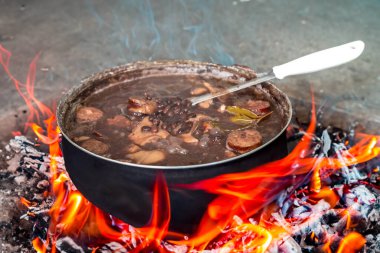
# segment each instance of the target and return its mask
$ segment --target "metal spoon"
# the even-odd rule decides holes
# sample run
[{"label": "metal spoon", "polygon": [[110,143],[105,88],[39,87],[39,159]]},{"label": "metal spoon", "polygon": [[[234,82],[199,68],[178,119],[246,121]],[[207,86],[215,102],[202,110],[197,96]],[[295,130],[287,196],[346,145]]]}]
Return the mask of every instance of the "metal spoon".
[{"label": "metal spoon", "polygon": [[281,65],[273,67],[271,72],[257,74],[258,77],[248,82],[236,85],[217,93],[211,94],[207,94],[191,98],[190,100],[193,106],[201,102],[233,92],[277,78],[278,79],[282,79],[288,76],[297,75],[315,72],[337,66],[351,61],[360,56],[363,51],[365,46],[364,42],[359,40],[313,53],[302,57]]}]

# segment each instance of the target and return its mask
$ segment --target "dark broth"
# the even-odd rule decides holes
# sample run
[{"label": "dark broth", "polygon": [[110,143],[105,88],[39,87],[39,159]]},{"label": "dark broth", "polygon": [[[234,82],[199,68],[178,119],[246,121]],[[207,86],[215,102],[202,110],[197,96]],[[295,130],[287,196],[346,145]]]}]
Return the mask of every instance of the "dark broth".
[{"label": "dark broth", "polygon": [[[229,133],[235,129],[255,129],[261,134],[262,140],[261,145],[269,141],[281,131],[285,123],[277,108],[270,99],[256,89],[245,89],[245,90],[224,96],[221,100],[215,98],[209,108],[202,108],[198,105],[188,108],[192,113],[206,115],[211,120],[202,120],[201,125],[207,124],[216,130],[199,131],[191,134],[199,141],[195,143],[181,142],[181,135],[165,137],[170,141],[175,140],[179,147],[187,152],[170,152],[162,146],[158,147],[154,142],[141,146],[137,145],[140,150],[161,150],[165,155],[165,159],[147,164],[170,166],[201,164],[224,160],[244,153],[226,147],[226,140]],[[83,147],[83,143],[89,139],[94,139],[108,146],[107,152],[100,152],[100,155],[117,160],[145,164],[131,158],[126,149],[132,142],[129,136],[138,123],[147,115],[135,114],[128,111],[128,102],[131,97],[148,98],[152,101],[160,101],[165,98],[171,98],[178,97],[182,99],[191,98],[190,92],[196,87],[202,88],[205,81],[217,88],[224,88],[232,84],[223,80],[193,76],[161,76],[140,79],[114,86],[87,97],[79,107],[95,107],[103,112],[103,116],[95,122],[88,123],[74,122],[68,126],[68,136]],[[242,125],[231,122],[232,115],[226,111],[220,113],[221,106],[238,106],[244,108],[244,104],[250,100],[262,100],[270,102],[270,108],[271,114],[256,124]],[[128,127],[118,127],[108,124],[107,120],[117,115],[124,115],[132,124]],[[98,153],[88,148],[92,152]]]}]

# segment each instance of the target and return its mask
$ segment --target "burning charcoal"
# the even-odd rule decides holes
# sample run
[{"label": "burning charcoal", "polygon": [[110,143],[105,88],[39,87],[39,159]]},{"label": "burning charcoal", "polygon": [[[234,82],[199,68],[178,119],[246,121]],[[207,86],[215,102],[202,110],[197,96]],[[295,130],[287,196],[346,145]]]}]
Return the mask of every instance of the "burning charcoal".
[{"label": "burning charcoal", "polygon": [[[173,245],[165,242],[163,245],[166,249],[167,250],[170,252],[181,253],[185,253],[189,252],[189,250],[187,246],[183,245]],[[204,251],[204,253],[208,252],[206,251]]]},{"label": "burning charcoal", "polygon": [[17,182],[15,183],[19,185],[25,183],[26,180],[27,182],[27,177],[25,175],[21,175],[16,177],[15,176],[14,181]]},{"label": "burning charcoal", "polygon": [[46,189],[49,185],[49,181],[45,180],[42,180],[38,182],[36,187],[39,189]]},{"label": "burning charcoal", "polygon": [[102,155],[108,152],[109,148],[110,147],[106,144],[100,141],[94,139],[90,139],[82,143],[81,146],[85,149],[96,154]]},{"label": "burning charcoal", "polygon": [[324,130],[322,134],[321,140],[323,141],[323,152],[325,156],[328,156],[328,152],[330,151],[332,142],[331,143],[331,139],[327,131],[328,130]]},{"label": "burning charcoal", "polygon": [[367,217],[369,224],[368,228],[371,229],[376,229],[377,232],[380,233],[380,229],[378,225],[378,224],[380,220],[380,197],[379,199],[379,203],[375,205],[371,211],[369,213]]},{"label": "burning charcoal", "polygon": [[82,123],[90,123],[95,122],[102,118],[104,113],[99,109],[94,107],[88,107],[84,106],[79,108],[78,109],[76,113],[76,121],[81,124]]},{"label": "burning charcoal", "polygon": [[124,246],[117,242],[112,242],[108,243],[101,248],[101,252],[104,253],[125,253],[129,251],[124,247]]},{"label": "burning charcoal", "polygon": [[228,134],[226,144],[227,148],[231,149],[240,153],[244,153],[257,147],[261,145],[262,141],[262,139],[261,134],[257,131],[252,129],[248,129],[246,130],[235,130]]},{"label": "burning charcoal", "polygon": [[8,166],[7,170],[12,173],[16,172],[17,168],[19,168],[20,164],[20,162],[22,155],[20,154],[15,154],[13,158],[7,161],[8,165]]},{"label": "burning charcoal", "polygon": [[352,210],[353,209],[359,211],[366,217],[368,214],[370,210],[372,205],[376,204],[376,199],[375,195],[371,192],[363,185],[359,185],[351,190],[350,192],[345,195],[345,199],[347,206],[350,206]]},{"label": "burning charcoal", "polygon": [[374,235],[370,234],[366,236],[366,241],[367,241],[366,245],[367,247],[367,251],[365,252],[370,252],[379,253],[380,251],[380,234],[377,234],[376,238]]},{"label": "burning charcoal", "polygon": [[306,217],[310,216],[311,212],[310,213],[311,209],[308,206],[304,205],[299,207],[293,209],[293,210],[290,215],[290,217],[297,217],[301,219],[308,218]]},{"label": "burning charcoal", "polygon": [[56,246],[60,253],[85,253],[85,250],[77,244],[76,244],[72,238],[68,237],[62,237],[64,238],[59,238],[56,243]]},{"label": "burning charcoal", "polygon": [[290,237],[286,237],[286,239],[282,240],[280,244],[279,242],[278,248],[279,252],[286,253],[301,253],[303,252],[300,246],[293,238],[289,236]]}]

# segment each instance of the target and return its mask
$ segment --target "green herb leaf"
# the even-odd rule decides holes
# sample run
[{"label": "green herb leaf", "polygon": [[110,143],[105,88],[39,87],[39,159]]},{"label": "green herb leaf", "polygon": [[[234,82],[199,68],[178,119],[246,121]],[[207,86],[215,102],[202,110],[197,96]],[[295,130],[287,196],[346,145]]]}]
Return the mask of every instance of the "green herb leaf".
[{"label": "green herb leaf", "polygon": [[261,117],[251,111],[247,109],[236,106],[227,106],[226,109],[226,111],[234,115],[239,116],[246,116],[252,119],[257,119],[261,118]]},{"label": "green herb leaf", "polygon": [[270,112],[264,115],[260,115],[260,116],[247,109],[236,106],[226,106],[226,111],[233,115],[235,115],[229,119],[234,123],[238,124],[243,125],[251,124],[260,122],[262,119],[270,115],[273,112]]}]

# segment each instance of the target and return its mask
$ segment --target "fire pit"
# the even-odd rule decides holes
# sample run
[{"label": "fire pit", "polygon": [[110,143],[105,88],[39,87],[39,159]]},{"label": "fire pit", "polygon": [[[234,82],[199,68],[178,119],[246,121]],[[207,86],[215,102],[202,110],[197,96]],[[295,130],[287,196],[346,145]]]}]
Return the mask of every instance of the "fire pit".
[{"label": "fire pit", "polygon": [[[97,208],[84,198],[71,181],[65,169],[59,145],[59,131],[55,124],[54,111],[34,98],[33,86],[23,85],[11,76],[15,83],[27,89],[23,96],[33,116],[43,117],[44,123],[36,117],[30,117],[29,125],[38,137],[37,143],[19,134],[4,148],[4,160],[8,160],[9,168],[1,177],[9,188],[22,189],[21,201],[28,209],[21,218],[29,220],[33,226],[33,248],[39,252],[193,252],[201,251],[226,252],[352,252],[364,249],[371,253],[379,249],[380,238],[378,224],[380,218],[379,169],[380,136],[370,135],[354,129],[346,131],[340,129],[317,127],[315,108],[311,112],[309,125],[293,124],[287,129],[287,143],[291,150],[290,154],[279,160],[263,164],[244,172],[235,172],[188,183],[185,189],[206,192],[215,196],[209,204],[195,233],[189,234],[173,233],[169,228],[171,216],[169,205],[171,196],[164,178],[159,176],[154,183],[151,200],[152,208],[149,223],[142,227],[135,228]],[[25,240],[27,225],[19,225],[25,230],[16,237]],[[5,224],[3,228],[15,230],[19,229]],[[3,244],[7,252],[14,250]],[[16,197],[9,192],[10,199]]]}]

